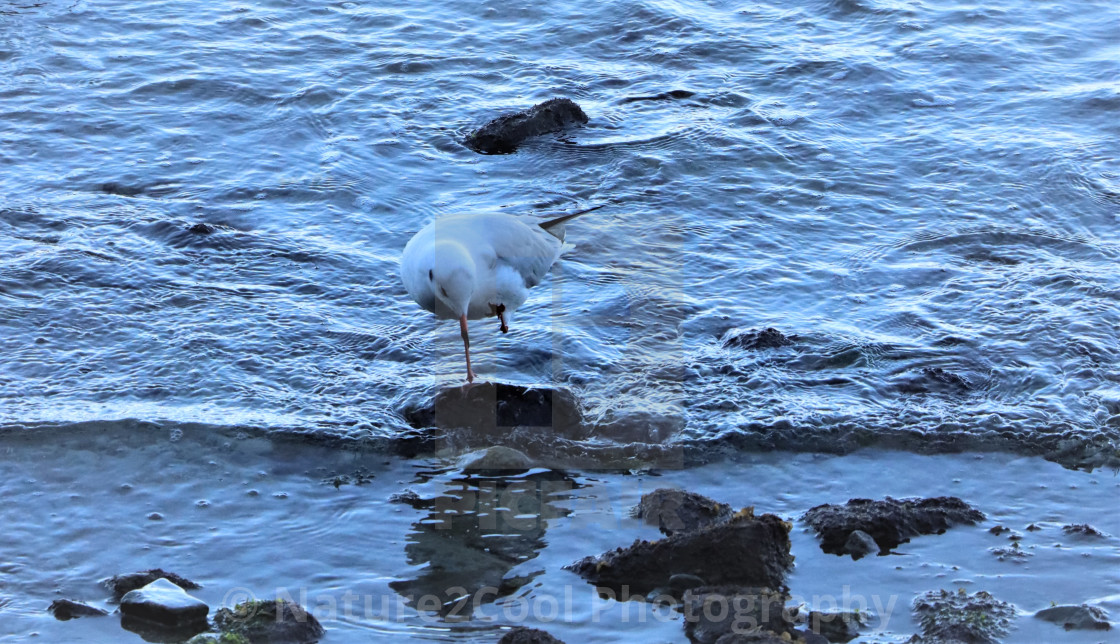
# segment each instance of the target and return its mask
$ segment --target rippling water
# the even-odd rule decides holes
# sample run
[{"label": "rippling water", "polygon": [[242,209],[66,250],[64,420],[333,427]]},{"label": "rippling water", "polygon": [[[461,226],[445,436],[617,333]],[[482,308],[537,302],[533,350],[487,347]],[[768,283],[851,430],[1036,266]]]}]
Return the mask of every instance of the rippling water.
[{"label": "rippling water", "polygon": [[[1118,217],[1120,210],[1120,52],[1117,3],[830,1],[785,3],[676,1],[412,3],[0,2],[0,424],[6,427],[134,419],[386,437],[406,427],[401,412],[462,378],[461,344],[454,324],[439,324],[409,300],[396,274],[400,250],[414,232],[439,214],[498,209],[540,217],[614,199],[616,204],[569,226],[567,254],[502,336],[494,324],[474,324],[475,368],[483,378],[571,387],[599,426],[635,416],[679,440],[707,441],[789,428],[815,435],[855,429],[877,435],[978,431],[1015,442],[1038,434],[1120,436]],[[562,137],[543,137],[510,156],[480,156],[459,144],[464,134],[489,118],[558,95],[571,96],[592,120]],[[773,326],[796,340],[792,346],[758,351],[722,347],[727,331]]]}]

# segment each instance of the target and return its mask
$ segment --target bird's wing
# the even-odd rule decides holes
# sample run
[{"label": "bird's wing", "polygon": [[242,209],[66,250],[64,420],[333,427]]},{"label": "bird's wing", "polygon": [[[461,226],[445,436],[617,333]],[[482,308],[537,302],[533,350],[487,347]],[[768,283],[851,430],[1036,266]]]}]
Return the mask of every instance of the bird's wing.
[{"label": "bird's wing", "polygon": [[560,241],[537,226],[522,221],[512,216],[504,215],[499,219],[489,223],[493,224],[488,230],[489,247],[493,250],[493,257],[488,259],[495,264],[508,266],[520,274],[526,288],[530,288],[540,283],[558,257],[562,245]]}]

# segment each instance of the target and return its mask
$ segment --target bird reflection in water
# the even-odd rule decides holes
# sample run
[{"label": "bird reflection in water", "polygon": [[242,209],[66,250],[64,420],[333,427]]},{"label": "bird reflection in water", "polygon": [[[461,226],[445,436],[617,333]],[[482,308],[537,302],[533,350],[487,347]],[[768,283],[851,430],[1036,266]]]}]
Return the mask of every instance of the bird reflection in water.
[{"label": "bird reflection in water", "polygon": [[556,501],[565,499],[579,486],[562,472],[547,471],[514,478],[467,478],[454,481],[440,497],[428,500],[414,499],[411,506],[430,510],[427,516],[413,524],[405,550],[409,563],[415,565],[427,564],[416,578],[392,582],[390,587],[405,598],[408,605],[421,611],[435,613],[448,620],[468,619],[478,607],[514,593],[544,570],[522,570],[510,575],[514,568],[537,557],[545,544],[543,538],[550,520],[568,516],[569,510],[554,505]]}]

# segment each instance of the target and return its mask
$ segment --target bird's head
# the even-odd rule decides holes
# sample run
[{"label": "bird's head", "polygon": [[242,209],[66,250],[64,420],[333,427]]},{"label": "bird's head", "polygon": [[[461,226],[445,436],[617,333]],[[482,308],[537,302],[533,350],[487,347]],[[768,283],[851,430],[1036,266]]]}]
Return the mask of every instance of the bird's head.
[{"label": "bird's head", "polygon": [[437,313],[442,307],[456,319],[466,314],[475,288],[476,271],[474,262],[471,256],[463,246],[453,241],[440,241],[435,244],[433,265],[427,274],[437,301]]}]

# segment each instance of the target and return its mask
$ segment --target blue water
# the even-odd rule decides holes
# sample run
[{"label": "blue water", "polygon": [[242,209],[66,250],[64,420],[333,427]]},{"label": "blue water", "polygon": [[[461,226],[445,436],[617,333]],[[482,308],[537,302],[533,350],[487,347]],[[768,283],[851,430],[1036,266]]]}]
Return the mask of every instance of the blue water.
[{"label": "blue water", "polygon": [[[1120,210],[1120,4],[1110,0],[1080,2],[720,1],[296,3],[1,1],[0,28],[0,427],[139,420],[390,438],[407,426],[401,414],[464,377],[458,329],[430,317],[407,298],[396,271],[400,250],[415,231],[440,214],[497,209],[539,218],[614,199],[615,204],[568,226],[568,251],[502,336],[495,323],[474,325],[472,355],[480,378],[572,388],[602,440],[707,441],[789,430],[795,435],[967,435],[1018,446],[1044,436],[1114,442],[1120,434],[1120,283],[1117,215]],[[591,117],[586,127],[531,142],[511,156],[480,156],[459,144],[464,134],[490,118],[559,95],[574,98]],[[721,346],[725,332],[771,326],[796,339],[792,347],[755,351]],[[672,90],[693,92],[689,98],[644,100]]]}]

